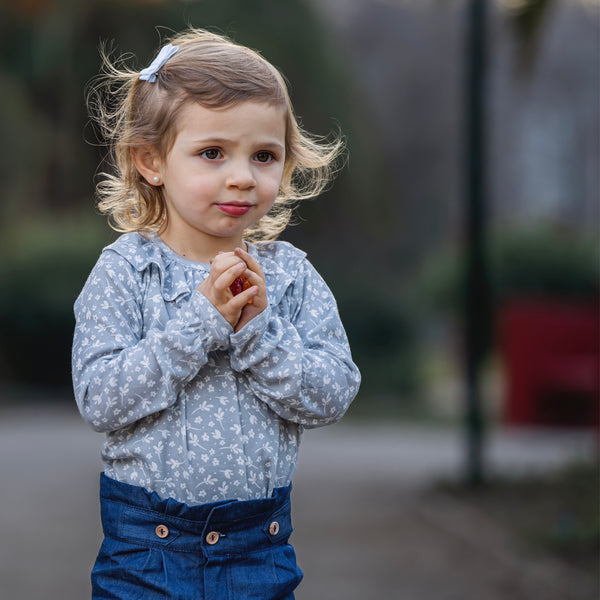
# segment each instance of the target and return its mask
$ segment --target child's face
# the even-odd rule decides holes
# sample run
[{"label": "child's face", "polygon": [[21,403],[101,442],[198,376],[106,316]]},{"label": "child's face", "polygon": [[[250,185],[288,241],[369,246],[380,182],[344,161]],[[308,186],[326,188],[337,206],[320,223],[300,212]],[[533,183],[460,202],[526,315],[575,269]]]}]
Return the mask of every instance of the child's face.
[{"label": "child's face", "polygon": [[241,244],[244,230],[252,225],[270,210],[279,191],[285,160],[285,109],[258,102],[245,102],[225,109],[209,109],[192,102],[183,108],[178,120],[178,131],[172,148],[164,160],[158,163],[168,215],[166,229],[160,234],[168,244],[170,240],[198,248],[206,247],[208,254],[214,249],[228,250]]}]

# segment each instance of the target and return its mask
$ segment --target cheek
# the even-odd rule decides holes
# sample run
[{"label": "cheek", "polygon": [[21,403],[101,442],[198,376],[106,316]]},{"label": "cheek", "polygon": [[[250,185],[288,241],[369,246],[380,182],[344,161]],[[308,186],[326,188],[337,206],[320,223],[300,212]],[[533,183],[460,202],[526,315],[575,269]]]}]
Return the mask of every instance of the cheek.
[{"label": "cheek", "polygon": [[184,190],[186,195],[193,199],[199,200],[208,199],[213,196],[220,187],[219,181],[209,175],[201,174],[192,175],[188,173],[183,177],[180,185],[182,190]]},{"label": "cheek", "polygon": [[270,176],[264,183],[263,188],[265,197],[270,197],[274,200],[279,192],[280,187],[282,179],[282,172]]}]

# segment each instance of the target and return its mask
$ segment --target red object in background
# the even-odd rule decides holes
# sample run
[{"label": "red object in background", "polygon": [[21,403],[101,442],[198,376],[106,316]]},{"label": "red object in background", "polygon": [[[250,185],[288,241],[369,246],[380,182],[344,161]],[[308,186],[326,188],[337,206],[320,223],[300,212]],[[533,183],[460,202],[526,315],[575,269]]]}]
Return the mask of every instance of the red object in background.
[{"label": "red object in background", "polygon": [[510,424],[537,424],[561,426],[600,426],[600,315],[597,303],[577,303],[536,300],[514,300],[503,306],[500,315],[500,346],[507,377],[506,418]]}]

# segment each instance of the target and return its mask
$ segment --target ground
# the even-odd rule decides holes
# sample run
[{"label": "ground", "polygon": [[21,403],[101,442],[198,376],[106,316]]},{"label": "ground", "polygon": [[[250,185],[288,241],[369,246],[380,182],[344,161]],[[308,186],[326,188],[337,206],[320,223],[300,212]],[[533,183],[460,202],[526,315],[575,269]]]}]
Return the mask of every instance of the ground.
[{"label": "ground", "polygon": [[[528,430],[498,429],[489,433],[485,471],[502,482],[471,492],[460,486],[463,452],[462,437],[457,429],[394,421],[385,423],[345,420],[341,424],[305,433],[293,494],[294,543],[305,578],[297,593],[297,600],[594,600],[598,599],[597,533],[591,533],[589,560],[562,554],[551,539],[528,538],[531,525],[550,509],[542,501],[551,497],[560,510],[545,532],[568,532],[585,540],[584,520],[571,506],[558,501],[563,490],[574,488],[573,480],[560,484],[547,483],[547,476],[558,473],[567,464],[593,465],[598,457],[598,436],[594,431]],[[89,598],[89,573],[100,539],[97,493],[101,436],[89,430],[69,403],[25,404],[21,409],[3,409],[0,421],[0,473],[2,477],[0,572],[4,597],[14,600],[74,600]],[[598,486],[585,483],[591,470],[583,477],[584,485],[576,494],[597,512]]]}]

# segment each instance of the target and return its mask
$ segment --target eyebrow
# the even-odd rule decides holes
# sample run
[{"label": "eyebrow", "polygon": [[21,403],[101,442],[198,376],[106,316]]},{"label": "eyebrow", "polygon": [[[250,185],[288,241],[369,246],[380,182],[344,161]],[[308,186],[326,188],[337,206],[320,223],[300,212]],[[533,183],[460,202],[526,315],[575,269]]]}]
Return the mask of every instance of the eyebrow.
[{"label": "eyebrow", "polygon": [[[211,144],[220,145],[234,144],[237,142],[228,138],[218,137],[205,137],[207,138],[191,139],[188,143],[195,145],[213,145]],[[286,146],[275,140],[263,140],[256,144],[257,147],[262,147],[274,149],[276,148],[283,150]]]}]

